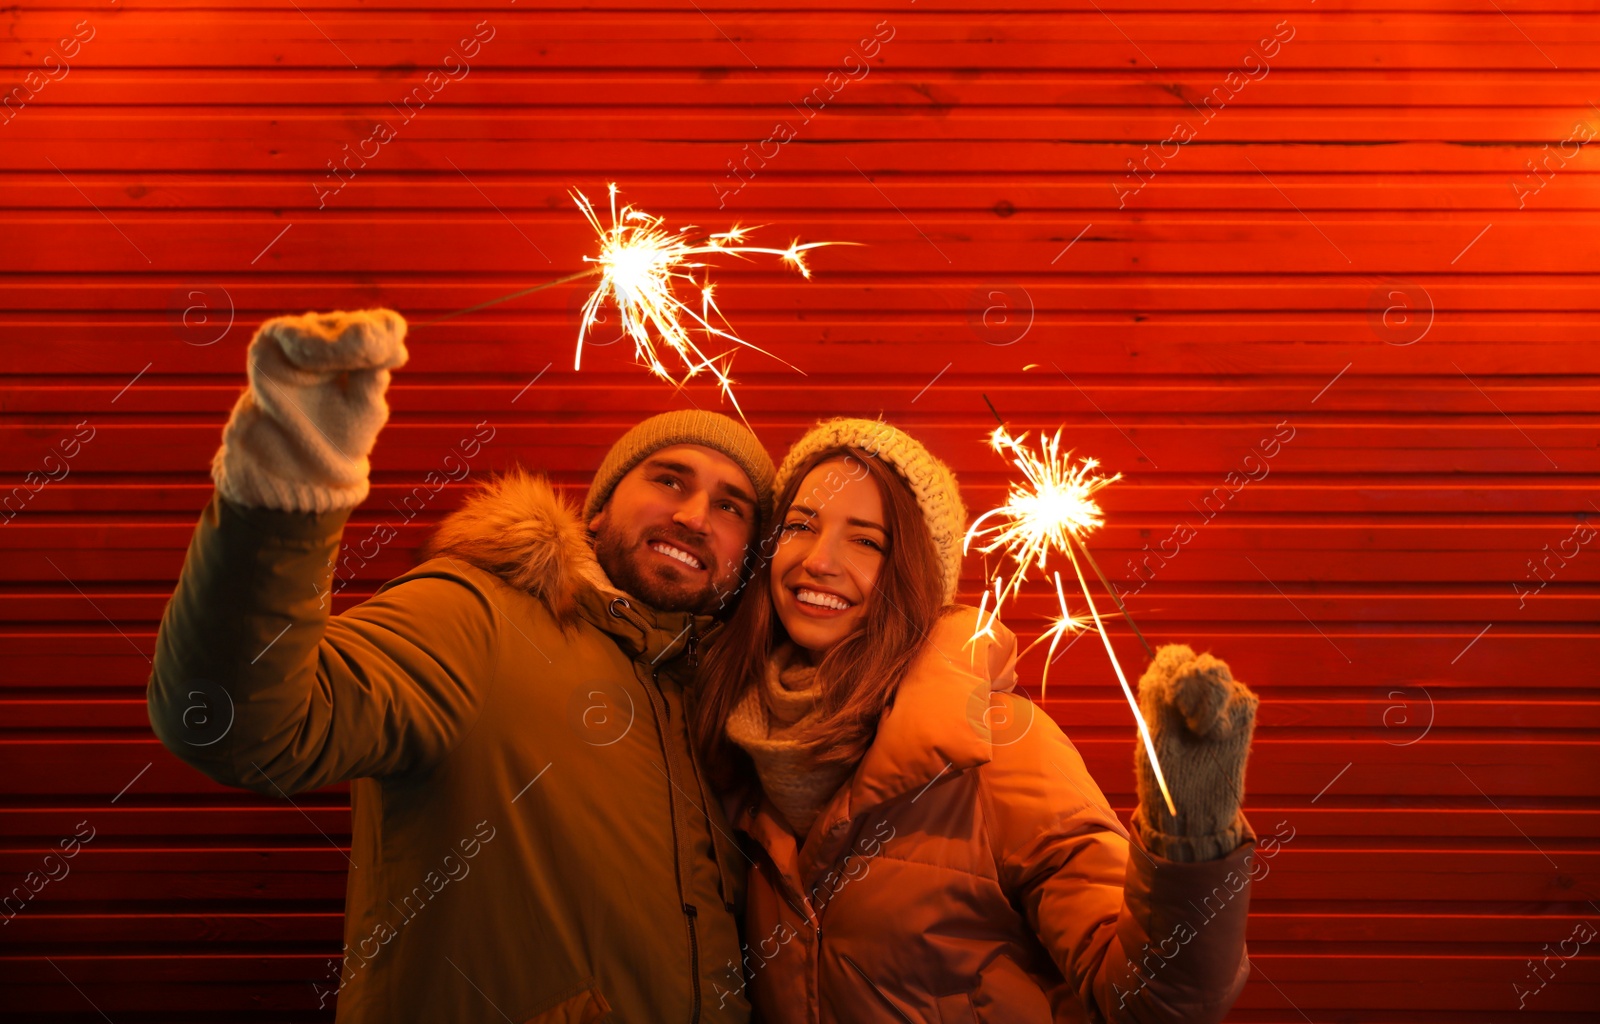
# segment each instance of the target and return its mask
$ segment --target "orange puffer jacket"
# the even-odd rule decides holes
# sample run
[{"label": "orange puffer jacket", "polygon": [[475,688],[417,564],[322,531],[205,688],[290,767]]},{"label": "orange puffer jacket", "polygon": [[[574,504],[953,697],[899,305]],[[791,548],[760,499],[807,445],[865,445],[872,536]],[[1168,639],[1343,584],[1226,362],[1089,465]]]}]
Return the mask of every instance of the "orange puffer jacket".
[{"label": "orange puffer jacket", "polygon": [[775,1024],[866,1022],[1186,1022],[1221,1021],[1242,988],[1249,971],[1244,941],[1254,834],[1222,860],[1181,864],[1152,856],[1123,828],[1068,737],[1027,698],[1013,693],[1017,640],[1004,626],[969,647],[977,612],[967,607],[942,619],[881,720],[873,743],[853,775],[824,807],[801,845],[767,797],[732,809],[751,856],[743,963],[727,965],[712,998],[749,995],[761,1020]]}]

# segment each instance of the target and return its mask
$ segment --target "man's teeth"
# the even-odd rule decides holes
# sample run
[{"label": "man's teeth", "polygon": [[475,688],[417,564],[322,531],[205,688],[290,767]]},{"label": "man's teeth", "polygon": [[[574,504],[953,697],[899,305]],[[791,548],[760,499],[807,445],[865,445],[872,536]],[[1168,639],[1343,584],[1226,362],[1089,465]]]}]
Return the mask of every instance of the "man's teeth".
[{"label": "man's teeth", "polygon": [[664,542],[653,542],[651,547],[658,552],[676,559],[693,568],[698,569],[704,568],[701,562],[689,553]]},{"label": "man's teeth", "polygon": [[797,600],[804,603],[816,605],[837,610],[844,610],[851,607],[851,603],[835,595],[823,593],[808,589],[801,588],[797,592]]}]

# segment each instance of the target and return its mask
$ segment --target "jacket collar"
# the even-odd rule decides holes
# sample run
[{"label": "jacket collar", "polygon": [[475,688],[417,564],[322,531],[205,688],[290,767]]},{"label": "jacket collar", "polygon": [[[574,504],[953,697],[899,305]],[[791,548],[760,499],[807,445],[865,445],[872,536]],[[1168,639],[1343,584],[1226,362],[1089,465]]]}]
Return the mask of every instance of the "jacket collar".
[{"label": "jacket collar", "polygon": [[620,590],[610,586],[584,585],[575,597],[579,616],[612,636],[613,640],[632,658],[653,665],[666,663],[681,654],[689,653],[694,662],[707,640],[722,627],[722,623],[710,615],[660,611],[643,604]]},{"label": "jacket collar", "polygon": [[1008,736],[1014,731],[1000,717],[1010,711],[995,694],[1012,691],[1016,683],[1017,638],[1004,625],[994,621],[987,633],[970,643],[980,616],[976,610],[962,605],[947,612],[935,626],[897,690],[892,704],[880,718],[875,738],[849,782],[822,808],[809,834],[796,844],[778,822],[769,799],[744,807],[737,824],[765,847],[779,865],[798,854],[800,876],[805,879],[836,859],[835,855],[853,830],[848,826],[879,806],[901,797],[916,799],[939,780],[991,761],[995,744],[992,728],[1002,729]]},{"label": "jacket collar", "polygon": [[990,761],[993,755],[992,725],[999,710],[991,695],[1015,687],[1016,638],[1000,623],[992,626],[1000,635],[985,635],[971,641],[977,619],[977,610],[961,606],[946,613],[935,625],[879,722],[876,736],[851,781],[848,810],[853,818],[878,804],[924,789],[938,779]]},{"label": "jacket collar", "polygon": [[422,558],[458,558],[504,579],[510,585],[542,600],[563,628],[574,628],[581,619],[609,634],[632,658],[653,664],[697,648],[722,625],[714,616],[656,610],[616,587],[607,577],[594,554],[585,524],[576,510],[561,499],[547,479],[518,465],[474,490],[458,509],[447,515],[423,549]]}]

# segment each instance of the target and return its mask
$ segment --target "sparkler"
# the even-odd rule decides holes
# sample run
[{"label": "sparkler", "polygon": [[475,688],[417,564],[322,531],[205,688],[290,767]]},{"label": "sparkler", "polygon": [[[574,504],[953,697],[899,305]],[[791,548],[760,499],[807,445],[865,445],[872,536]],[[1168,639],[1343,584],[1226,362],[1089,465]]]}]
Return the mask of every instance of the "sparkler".
[{"label": "sparkler", "polygon": [[[731,391],[732,380],[717,360],[731,358],[732,352],[708,357],[691,337],[691,330],[770,354],[737,336],[713,300],[713,287],[707,278],[700,282],[700,311],[683,302],[674,292],[675,283],[697,284],[686,268],[703,268],[709,266],[690,257],[717,254],[740,256],[756,253],[775,255],[809,279],[811,273],[802,256],[805,251],[837,242],[792,243],[785,249],[742,245],[747,231],[736,225],[725,232],[710,234],[703,244],[694,244],[686,234],[688,228],[673,233],[662,229],[663,218],[647,214],[627,204],[618,213],[616,184],[611,182],[608,187],[612,226],[603,228],[587,196],[574,188],[573,197],[601,240],[600,256],[583,258],[598,265],[603,277],[583,307],[573,370],[580,369],[583,340],[597,319],[597,311],[608,295],[614,299],[624,332],[635,342],[635,352],[654,374],[681,386],[662,362],[658,342],[673,352],[685,364],[684,381],[705,369],[711,373],[736,410],[740,408]],[[713,314],[724,325],[720,328],[710,321]]]},{"label": "sparkler", "polygon": [[[1158,761],[1150,732],[1113,649],[1074,551],[1081,551],[1094,568],[1131,626],[1132,619],[1088,552],[1083,537],[1103,524],[1103,513],[1092,495],[1122,477],[1120,473],[1107,477],[1096,472],[1099,462],[1085,457],[1073,466],[1072,451],[1060,452],[1060,429],[1051,437],[1040,436],[1037,453],[1024,444],[1028,434],[1012,437],[1002,420],[991,436],[991,446],[1009,457],[1026,482],[1011,484],[1004,504],[977,517],[965,535],[963,551],[981,539],[980,552],[1003,551],[1015,566],[1009,578],[997,572],[992,581],[996,607],[985,622],[989,593],[980,602],[979,627],[973,639],[988,631],[1005,600],[1017,594],[1031,567],[1046,572],[1050,552],[1065,553],[1074,567],[1086,602],[1135,719],[1146,752],[1169,811],[1178,816]],[[1087,627],[1068,613],[1060,572],[1053,574],[1061,614],[1028,650],[1050,636],[1050,658],[1063,635]],[[1041,700],[1049,666],[1048,660],[1041,684]],[[1134,625],[1134,630],[1147,651],[1149,647]]]},{"label": "sparkler", "polygon": [[[733,381],[728,372],[734,350],[708,355],[694,339],[698,334],[773,355],[738,336],[713,299],[714,286],[705,274],[698,282],[690,271],[712,266],[696,257],[722,255],[744,258],[752,254],[774,255],[809,279],[811,274],[803,253],[822,246],[861,244],[848,242],[793,242],[783,249],[742,244],[752,228],[734,227],[699,239],[690,235],[693,224],[672,232],[663,228],[664,218],[647,214],[628,203],[618,210],[616,183],[608,183],[611,226],[602,225],[590,200],[577,188],[569,193],[599,237],[599,255],[582,257],[595,267],[457,311],[419,326],[425,326],[586,277],[599,276],[600,281],[583,305],[573,367],[580,370],[584,342],[599,319],[608,298],[616,308],[623,331],[633,342],[635,355],[651,373],[681,387],[698,373],[709,372],[743,419],[743,414],[732,392]],[[698,290],[698,309],[680,298],[679,291],[689,286]],[[669,370],[664,360],[673,357],[682,363],[681,378]]]}]

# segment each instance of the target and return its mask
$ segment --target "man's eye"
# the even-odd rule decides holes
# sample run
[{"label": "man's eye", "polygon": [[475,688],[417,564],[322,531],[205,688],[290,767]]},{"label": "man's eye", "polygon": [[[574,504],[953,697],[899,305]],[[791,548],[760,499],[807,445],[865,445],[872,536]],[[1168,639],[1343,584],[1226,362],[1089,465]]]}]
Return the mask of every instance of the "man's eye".
[{"label": "man's eye", "polygon": [[681,485],[677,478],[670,476],[662,476],[657,478],[658,482],[668,486],[676,487],[680,487]]}]

